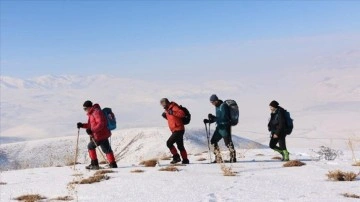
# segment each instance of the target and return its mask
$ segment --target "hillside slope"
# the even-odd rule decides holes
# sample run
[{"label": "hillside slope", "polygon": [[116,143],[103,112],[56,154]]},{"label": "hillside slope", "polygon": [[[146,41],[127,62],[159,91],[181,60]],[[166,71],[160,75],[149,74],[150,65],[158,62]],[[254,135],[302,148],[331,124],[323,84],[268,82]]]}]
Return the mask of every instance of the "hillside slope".
[{"label": "hillside slope", "polygon": [[[73,162],[76,140],[75,134],[73,137],[56,138],[5,144],[0,145],[0,165],[2,170],[29,168],[53,166],[63,166]],[[131,129],[115,131],[111,139],[111,143],[113,147],[114,154],[119,162],[136,163],[143,159],[166,156],[170,154],[166,146],[166,141],[170,134],[167,128],[147,128],[143,129]],[[198,153],[208,150],[206,135],[204,130],[193,130],[186,131],[185,138],[185,145],[189,153]],[[87,151],[87,145],[90,139],[82,129],[79,144],[79,162],[84,163],[89,162]],[[233,140],[236,147],[244,149],[249,149],[266,148],[265,146],[247,139],[234,136]],[[100,154],[97,155],[101,158]],[[225,148],[224,144],[223,149]]]}]

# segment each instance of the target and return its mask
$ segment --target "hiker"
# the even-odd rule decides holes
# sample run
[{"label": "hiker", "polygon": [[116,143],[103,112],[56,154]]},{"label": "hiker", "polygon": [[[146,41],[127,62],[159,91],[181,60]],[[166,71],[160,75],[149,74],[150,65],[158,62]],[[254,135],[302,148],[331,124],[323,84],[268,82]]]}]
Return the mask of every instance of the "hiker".
[{"label": "hiker", "polygon": [[218,142],[222,139],[224,139],[225,144],[228,148],[230,152],[230,162],[233,163],[237,161],[236,158],[236,153],[232,139],[231,130],[231,125],[232,127],[231,120],[230,109],[228,105],[217,97],[217,95],[213,94],[210,98],[210,100],[211,104],[215,106],[216,110],[216,116],[215,116],[211,114],[208,115],[208,119],[204,119],[205,124],[209,123],[210,124],[216,122],[216,128],[210,142],[214,147],[215,161],[212,163],[221,163],[223,162],[218,144]]},{"label": "hiker", "polygon": [[[172,133],[170,137],[167,141],[167,146],[173,156],[173,160],[169,163],[174,164],[181,162],[182,157],[182,164],[189,164],[189,161],[187,155],[187,151],[185,150],[183,137],[185,132],[185,127],[182,119],[185,117],[185,113],[179,106],[179,105],[174,102],[169,102],[168,98],[163,98],[160,102],[161,105],[165,110],[162,115],[163,118],[167,119],[168,123],[168,125]],[[177,146],[177,147],[180,152],[181,156],[181,158],[180,157],[177,150],[174,145],[176,142]]]},{"label": "hiker", "polygon": [[90,136],[90,141],[88,145],[88,152],[92,163],[88,166],[86,166],[86,169],[92,170],[96,170],[100,169],[95,147],[100,146],[102,150],[106,155],[106,157],[109,163],[109,168],[117,168],[117,164],[110,144],[108,139],[111,135],[111,131],[107,128],[107,120],[103,112],[98,104],[94,104],[90,101],[86,101],[83,105],[84,109],[88,116],[88,123],[80,123],[82,122],[77,123],[77,127],[86,129],[87,134]]},{"label": "hiker", "polygon": [[[285,131],[286,125],[285,110],[281,107],[280,107],[278,102],[274,100],[270,104],[271,116],[270,120],[268,124],[268,129],[271,133],[271,137],[269,145],[269,147],[275,151],[279,152],[282,156],[282,160],[285,161],[289,161],[289,152],[287,151],[286,144],[286,138],[287,134]],[[279,146],[276,145],[279,143]]]}]

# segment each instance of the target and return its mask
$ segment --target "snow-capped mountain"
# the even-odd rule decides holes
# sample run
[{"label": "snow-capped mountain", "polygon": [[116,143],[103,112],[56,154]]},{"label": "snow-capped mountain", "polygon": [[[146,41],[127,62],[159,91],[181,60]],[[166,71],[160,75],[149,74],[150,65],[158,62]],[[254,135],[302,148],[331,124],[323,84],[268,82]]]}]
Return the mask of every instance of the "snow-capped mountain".
[{"label": "snow-capped mountain", "polygon": [[234,128],[234,132],[248,138],[262,139],[267,135],[266,124],[269,115],[268,104],[271,100],[276,99],[291,112],[296,124],[295,137],[297,133],[306,135],[305,131],[314,131],[317,137],[337,137],[346,130],[346,136],[358,135],[359,127],[358,123],[360,104],[360,68],[355,66],[351,68],[317,68],[310,70],[300,70],[272,75],[267,78],[252,79],[246,78],[227,80],[212,80],[204,81],[195,79],[191,82],[183,82],[164,80],[151,81],[130,79],[104,75],[88,76],[43,76],[30,79],[23,79],[1,76],[1,143],[30,139],[46,138],[64,136],[73,136],[76,132],[75,124],[80,121],[86,121],[86,117],[82,109],[82,103],[88,99],[99,103],[103,107],[112,107],[117,117],[120,129],[139,127],[162,127],[167,125],[160,116],[162,110],[158,103],[161,97],[167,97],[187,107],[194,117],[188,128],[203,128],[202,119],[214,111],[208,100],[209,96],[214,93],[218,94],[221,99],[235,99],[239,104],[241,113],[239,126]]}]

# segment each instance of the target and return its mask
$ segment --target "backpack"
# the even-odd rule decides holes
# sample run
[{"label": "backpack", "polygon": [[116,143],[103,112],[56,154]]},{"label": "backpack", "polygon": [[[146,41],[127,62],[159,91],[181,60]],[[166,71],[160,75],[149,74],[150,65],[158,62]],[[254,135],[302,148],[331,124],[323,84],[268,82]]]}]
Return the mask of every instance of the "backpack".
[{"label": "backpack", "polygon": [[114,114],[111,109],[112,108],[105,108],[103,109],[102,110],[102,111],[104,114],[106,118],[107,122],[107,128],[111,131],[116,129],[116,119]]},{"label": "backpack", "polygon": [[284,116],[286,125],[285,129],[285,133],[288,135],[290,135],[292,132],[294,127],[293,123],[293,119],[291,117],[290,112],[288,112],[288,111],[284,109]]},{"label": "backpack", "polygon": [[230,120],[231,126],[236,126],[238,124],[239,120],[239,108],[236,102],[237,101],[231,100],[226,100],[224,103],[228,105],[230,112]]},{"label": "backpack", "polygon": [[188,109],[187,108],[180,105],[179,108],[185,113],[185,117],[182,118],[182,121],[184,125],[188,125],[190,123],[191,119],[191,115]]}]

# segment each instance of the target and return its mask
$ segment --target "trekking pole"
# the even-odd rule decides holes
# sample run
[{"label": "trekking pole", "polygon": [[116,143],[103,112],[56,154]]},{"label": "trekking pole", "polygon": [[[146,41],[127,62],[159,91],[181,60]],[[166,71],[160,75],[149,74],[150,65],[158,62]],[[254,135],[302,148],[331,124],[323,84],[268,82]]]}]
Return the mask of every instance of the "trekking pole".
[{"label": "trekking pole", "polygon": [[[211,157],[211,150],[210,146],[209,133],[208,128],[206,123],[205,122],[206,135],[207,137],[208,149],[210,164],[212,160]],[[210,129],[210,123],[209,125],[209,131]]]},{"label": "trekking pole", "polygon": [[209,133],[208,138],[209,146],[210,154],[209,152],[210,158],[211,163],[210,161],[211,164],[212,162],[211,155],[211,143],[210,139],[211,135],[211,123],[209,123],[209,131],[208,135]]},{"label": "trekking pole", "polygon": [[74,171],[77,163],[78,153],[78,149],[79,137],[80,133],[80,129],[79,127],[78,131],[76,145],[75,153],[74,164],[73,169]]},{"label": "trekking pole", "polygon": [[109,165],[111,163],[106,159],[108,158],[105,158],[104,154],[102,152],[99,148],[95,140],[91,137],[92,142],[94,143],[99,152],[103,158],[103,160],[104,158]]}]

